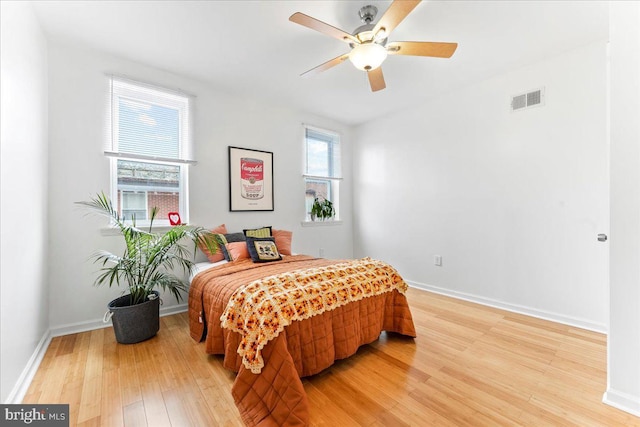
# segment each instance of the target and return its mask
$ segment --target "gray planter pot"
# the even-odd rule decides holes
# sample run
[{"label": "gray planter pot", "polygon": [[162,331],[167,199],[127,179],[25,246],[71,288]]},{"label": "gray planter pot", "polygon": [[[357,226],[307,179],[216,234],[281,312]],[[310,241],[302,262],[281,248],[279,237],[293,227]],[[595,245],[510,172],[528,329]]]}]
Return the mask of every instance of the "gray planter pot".
[{"label": "gray planter pot", "polygon": [[134,305],[130,305],[130,295],[126,295],[113,300],[108,304],[108,308],[112,315],[112,322],[117,342],[124,344],[132,344],[144,341],[156,335],[160,328],[159,316],[160,300],[158,291],[152,291],[158,297],[153,300],[148,300],[143,303]]}]

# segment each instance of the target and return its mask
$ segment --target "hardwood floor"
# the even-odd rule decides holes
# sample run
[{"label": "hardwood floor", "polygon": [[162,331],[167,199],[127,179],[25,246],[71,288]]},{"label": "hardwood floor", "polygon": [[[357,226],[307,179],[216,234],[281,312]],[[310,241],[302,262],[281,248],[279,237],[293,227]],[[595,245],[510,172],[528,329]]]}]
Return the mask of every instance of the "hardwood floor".
[{"label": "hardwood floor", "polygon": [[[417,340],[386,333],[377,341],[360,349],[353,357],[340,361],[322,373],[303,381],[311,406],[311,421],[314,426],[490,426],[509,425],[532,426],[640,426],[640,419],[601,403],[606,386],[606,336],[567,326],[477,305],[410,288],[408,296],[418,333]],[[70,403],[71,425],[88,426],[242,426],[230,393],[234,374],[221,367],[221,357],[204,355],[202,343],[196,343],[189,337],[186,313],[161,318],[160,334],[149,341],[134,345],[118,345],[110,328],[54,338],[25,398],[24,403]]]}]

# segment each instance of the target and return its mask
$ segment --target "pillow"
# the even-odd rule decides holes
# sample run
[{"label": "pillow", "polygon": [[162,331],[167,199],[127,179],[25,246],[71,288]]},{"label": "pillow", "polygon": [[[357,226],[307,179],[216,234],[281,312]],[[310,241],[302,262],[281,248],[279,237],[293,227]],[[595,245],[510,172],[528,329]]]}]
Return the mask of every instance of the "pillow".
[{"label": "pillow", "polygon": [[245,241],[241,241],[239,242],[235,242],[227,243],[226,248],[229,257],[229,261],[237,261],[242,259],[246,259],[251,258],[247,249],[247,245]]},{"label": "pillow", "polygon": [[233,259],[229,254],[226,246],[228,243],[243,242],[245,241],[245,235],[241,232],[237,232],[235,233],[228,233],[223,235],[224,241],[224,246],[221,246],[221,251],[223,254],[223,258],[228,261],[232,261]]},{"label": "pillow", "polygon": [[246,237],[271,237],[272,235],[272,227],[270,226],[266,226],[264,227],[253,229],[244,229],[243,232]]},{"label": "pillow", "polygon": [[236,242],[244,242],[246,238],[245,239],[245,235],[241,232],[237,232],[233,233],[225,233],[224,236],[229,243]]},{"label": "pillow", "polygon": [[223,234],[227,233],[226,225],[224,224],[222,224],[217,227],[213,228],[210,232],[216,234]]},{"label": "pillow", "polygon": [[[218,245],[216,252],[212,254],[207,247],[206,243],[202,239],[198,243],[199,249],[205,254],[210,262],[217,262],[225,259],[225,257],[220,244]],[[224,223],[216,227],[209,231],[213,234],[222,234],[227,233],[226,226]]]},{"label": "pillow", "polygon": [[273,229],[272,231],[272,235],[275,239],[275,243],[281,255],[292,255],[291,249],[292,241],[292,231],[283,230],[279,230]]},{"label": "pillow", "polygon": [[249,254],[253,262],[257,263],[264,262],[268,262],[281,260],[282,258],[279,253],[275,241],[274,237],[247,237],[246,246]]},{"label": "pillow", "polygon": [[210,243],[215,249],[215,253],[211,253],[204,240],[204,236],[199,239],[198,244],[199,249],[206,255],[209,262],[213,263],[221,261],[225,259],[225,255],[224,246],[227,243],[225,239],[223,234],[212,234],[210,238],[215,239]]}]

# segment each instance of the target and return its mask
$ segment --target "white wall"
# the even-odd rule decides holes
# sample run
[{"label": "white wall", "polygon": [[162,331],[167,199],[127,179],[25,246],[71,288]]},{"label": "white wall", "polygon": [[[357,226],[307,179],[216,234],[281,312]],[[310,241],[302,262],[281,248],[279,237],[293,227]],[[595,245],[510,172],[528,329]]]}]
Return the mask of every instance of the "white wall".
[{"label": "white wall", "polygon": [[[380,257],[394,264],[404,277],[415,284],[446,293],[602,331],[607,327],[607,245],[596,242],[597,233],[608,233],[608,158],[606,112],[606,42],[599,42],[466,87],[419,106],[356,128],[354,154],[354,255]],[[511,96],[541,87],[546,88],[546,105],[513,113],[509,109]],[[442,255],[442,267],[434,266],[433,256]]]},{"label": "white wall", "polygon": [[[109,189],[109,160],[101,153],[108,130],[105,126],[108,109],[108,79],[104,73],[114,73],[172,88],[179,88],[195,95],[195,148],[198,164],[190,170],[190,223],[204,226],[216,226],[225,222],[229,231],[239,231],[247,227],[268,225],[293,231],[293,251],[317,255],[320,247],[324,248],[326,257],[344,258],[352,256],[351,187],[349,178],[343,181],[341,194],[343,225],[331,227],[301,227],[301,221],[304,217],[304,186],[302,180],[302,122],[342,132],[345,163],[351,162],[350,129],[337,123],[286,108],[235,97],[199,82],[104,54],[52,42],[50,47],[49,64],[50,162],[49,185],[50,242],[48,248],[50,261],[51,305],[50,323],[55,334],[94,326],[104,313],[109,300],[121,293],[123,289],[92,288],[96,267],[88,259],[96,249],[116,250],[121,242],[119,236],[104,236],[100,230],[104,223],[99,219],[87,217],[73,202],[87,199],[99,191]],[[228,212],[228,145],[271,151],[274,155],[275,212]],[[175,299],[168,295],[164,297],[164,309],[176,305]]]},{"label": "white wall", "polygon": [[603,401],[640,416],[640,119],[640,4],[636,2],[612,2],[610,8],[611,86],[611,243],[610,284],[610,330],[608,338],[608,387]]},{"label": "white wall", "polygon": [[13,388],[20,377],[25,375],[29,360],[43,340],[48,329],[49,301],[48,281],[46,277],[47,261],[46,243],[47,239],[47,93],[47,45],[30,4],[19,2],[0,2],[1,30],[1,89],[0,156],[1,160],[0,265],[0,398],[2,402],[10,401],[19,392]]}]

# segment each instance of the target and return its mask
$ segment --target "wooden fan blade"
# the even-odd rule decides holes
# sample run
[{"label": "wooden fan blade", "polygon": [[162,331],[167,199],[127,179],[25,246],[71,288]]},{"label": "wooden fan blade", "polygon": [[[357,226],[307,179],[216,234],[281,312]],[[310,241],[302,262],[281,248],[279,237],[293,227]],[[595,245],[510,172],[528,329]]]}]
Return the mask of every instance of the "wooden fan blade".
[{"label": "wooden fan blade", "polygon": [[457,43],[438,42],[391,42],[386,45],[388,54],[399,55],[406,55],[431,57],[450,58],[456,50],[458,45]]},{"label": "wooden fan blade", "polygon": [[359,40],[352,35],[315,18],[309,16],[299,12],[297,12],[289,17],[290,21],[338,39],[349,43],[353,42],[359,44]]},{"label": "wooden fan blade", "polygon": [[377,68],[367,72],[368,77],[371,89],[374,92],[381,90],[386,88],[386,85],[381,67]]},{"label": "wooden fan blade", "polygon": [[349,54],[345,54],[339,56],[324,63],[301,74],[301,76],[309,76],[314,75],[327,70],[345,61],[349,56]]},{"label": "wooden fan blade", "polygon": [[421,0],[395,0],[385,12],[373,29],[373,33],[377,34],[383,27],[385,31],[385,37],[388,37],[392,30],[419,4]]}]

